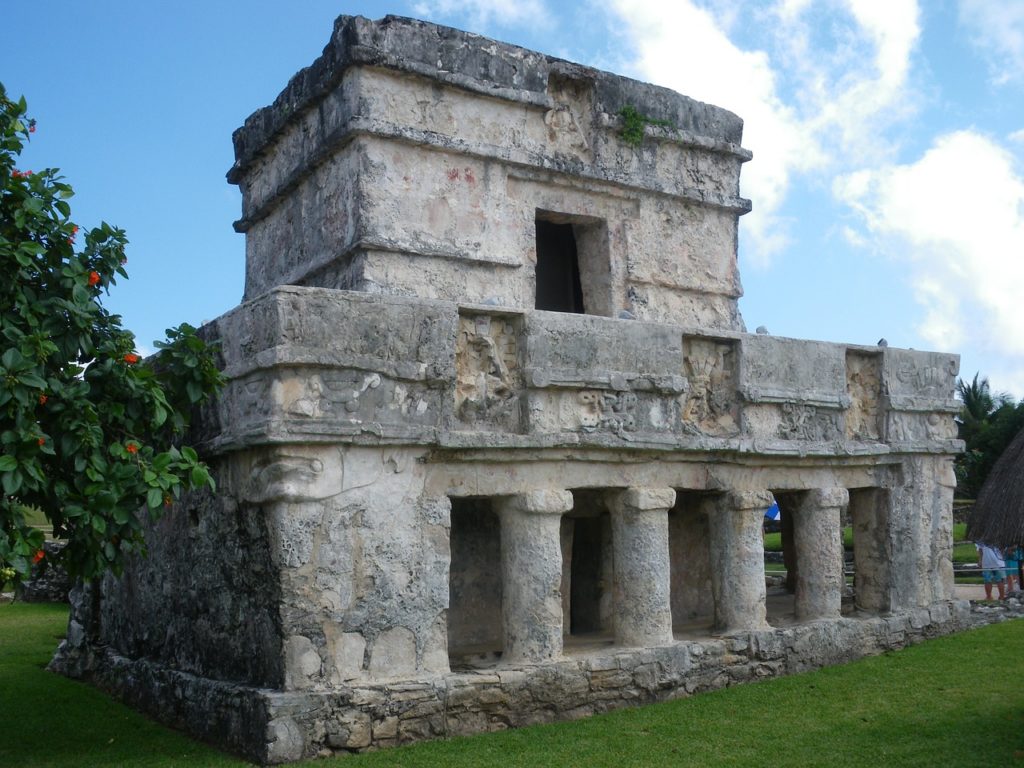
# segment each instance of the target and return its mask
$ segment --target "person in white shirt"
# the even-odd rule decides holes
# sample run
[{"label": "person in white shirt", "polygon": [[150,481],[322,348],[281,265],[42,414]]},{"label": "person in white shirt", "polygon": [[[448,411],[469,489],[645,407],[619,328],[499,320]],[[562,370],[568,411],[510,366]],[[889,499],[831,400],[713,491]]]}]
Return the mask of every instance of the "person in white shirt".
[{"label": "person in white shirt", "polygon": [[982,570],[986,599],[992,600],[992,584],[997,586],[1000,600],[1005,599],[1005,563],[998,550],[980,541],[975,543],[978,553],[979,565]]}]

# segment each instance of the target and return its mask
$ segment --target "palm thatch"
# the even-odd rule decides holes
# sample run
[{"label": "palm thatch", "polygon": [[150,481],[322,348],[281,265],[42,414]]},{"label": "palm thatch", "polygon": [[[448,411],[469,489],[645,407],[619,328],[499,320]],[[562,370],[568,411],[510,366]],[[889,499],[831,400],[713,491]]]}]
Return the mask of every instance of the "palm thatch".
[{"label": "palm thatch", "polygon": [[968,520],[968,538],[998,547],[1007,547],[1015,545],[1024,545],[1024,429],[1022,429],[1003,452],[993,467],[977,497],[974,509]]}]

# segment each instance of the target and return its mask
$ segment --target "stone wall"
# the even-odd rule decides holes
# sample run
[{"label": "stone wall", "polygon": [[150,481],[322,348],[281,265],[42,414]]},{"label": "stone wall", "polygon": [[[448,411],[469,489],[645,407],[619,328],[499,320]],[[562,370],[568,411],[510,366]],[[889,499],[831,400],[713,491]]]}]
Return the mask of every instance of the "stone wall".
[{"label": "stone wall", "polygon": [[145,659],[127,659],[110,648],[75,653],[68,643],[54,664],[58,671],[85,677],[159,719],[220,744],[258,762],[276,763],[413,742],[583,717],[623,706],[663,701],[741,683],[805,671],[895,649],[932,637],[973,626],[969,603],[954,601],[896,616],[816,622],[786,629],[770,629],[641,649],[609,649],[542,665],[514,666],[381,683],[351,682],[328,689],[277,693],[233,683],[200,678]]},{"label": "stone wall", "polygon": [[[380,22],[344,18],[321,59],[294,79],[278,102],[253,116],[235,135],[237,160],[228,177],[243,193],[243,217],[236,226],[247,234],[246,297],[252,298],[280,284],[297,284],[517,307],[534,305],[535,225],[538,217],[597,227],[579,239],[587,313],[615,317],[624,309],[643,320],[678,322],[708,328],[743,329],[735,303],[741,292],[735,254],[737,217],[751,208],[739,195],[739,168],[751,155],[738,144],[743,122],[730,113],[665,90],[464,33],[391,16]],[[639,150],[620,141],[620,109],[628,106],[672,125],[647,129],[652,139]],[[443,67],[457,45],[459,62],[474,69],[457,77]],[[417,39],[418,61],[396,47]],[[520,67],[537,67],[524,78]]]}]

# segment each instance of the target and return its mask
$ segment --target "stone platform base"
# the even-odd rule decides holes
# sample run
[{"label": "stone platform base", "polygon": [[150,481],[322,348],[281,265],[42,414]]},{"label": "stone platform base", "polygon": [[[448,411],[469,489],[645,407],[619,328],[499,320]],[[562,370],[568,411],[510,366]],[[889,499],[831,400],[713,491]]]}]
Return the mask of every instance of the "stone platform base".
[{"label": "stone platform base", "polygon": [[743,682],[801,672],[891,650],[972,626],[971,607],[967,601],[952,601],[900,615],[819,621],[799,626],[677,642],[660,648],[620,649],[566,656],[563,660],[538,666],[504,666],[421,679],[340,686],[331,689],[285,692],[241,686],[184,673],[141,659],[127,659],[106,648],[91,647],[81,636],[64,641],[51,664],[52,670],[91,682],[162,721],[216,745],[262,763],[280,763],[304,758],[583,717],[617,708],[678,698]]}]

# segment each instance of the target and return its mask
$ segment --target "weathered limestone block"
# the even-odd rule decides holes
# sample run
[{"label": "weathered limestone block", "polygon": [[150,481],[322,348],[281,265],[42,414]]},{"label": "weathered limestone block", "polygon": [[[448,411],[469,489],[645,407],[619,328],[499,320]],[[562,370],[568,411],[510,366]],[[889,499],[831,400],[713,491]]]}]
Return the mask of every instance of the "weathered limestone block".
[{"label": "weathered limestone block", "polygon": [[734,435],[739,431],[739,406],[737,398],[737,343],[691,337],[684,338],[682,368],[688,385],[680,399],[683,404],[681,416],[684,431],[693,433],[719,436]]},{"label": "weathered limestone block", "polygon": [[538,661],[554,659],[561,656],[563,625],[561,594],[562,568],[560,538],[560,516],[573,507],[572,493],[560,490],[538,490],[500,500],[497,507],[501,519],[502,547],[504,650],[503,658],[518,661]]},{"label": "weathered limestone block", "polygon": [[[809,407],[844,408],[848,402],[845,351],[844,346],[818,342],[813,342],[762,335],[744,337],[741,349],[742,359],[740,389],[750,402],[771,402]],[[798,435],[803,439],[814,439],[803,435]]]},{"label": "weathered limestone block", "polygon": [[846,433],[848,438],[854,440],[879,440],[882,433],[881,420],[882,376],[881,372],[882,356],[878,351],[870,352],[848,349],[846,355],[847,391],[850,398],[850,407],[846,416]]},{"label": "weathered limestone block", "polygon": [[952,458],[947,456],[914,456],[904,458],[902,484],[887,493],[891,564],[891,609],[895,611],[928,605],[939,600],[950,600],[953,594],[952,547],[952,504],[955,481]]},{"label": "weathered limestone block", "polygon": [[842,590],[845,585],[841,517],[850,500],[845,488],[814,489],[805,493],[795,515],[794,542],[799,569],[797,578],[795,607],[797,619],[805,621],[840,617]]},{"label": "weathered limestone block", "polygon": [[744,630],[759,630],[767,627],[766,616],[762,522],[764,512],[772,503],[771,493],[764,491],[752,492],[730,492],[723,495],[718,503],[718,508],[709,518],[710,547],[712,567],[712,587],[715,600],[715,626],[718,631],[728,633]]},{"label": "weathered limestone block", "polygon": [[519,353],[521,317],[468,313],[460,313],[458,334],[456,339],[455,416],[461,422],[476,429],[520,432],[520,400],[522,389]]},{"label": "weathered limestone block", "polygon": [[309,638],[301,636],[292,636],[285,642],[285,679],[284,688],[289,689],[299,689],[311,687],[322,672],[322,662],[319,653]]},{"label": "weathered limestone block", "polygon": [[657,646],[672,643],[672,617],[670,597],[670,580],[668,512],[675,503],[675,491],[670,489],[631,488],[616,494],[610,501],[614,554],[614,624],[616,643],[627,646]]}]

